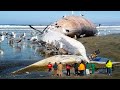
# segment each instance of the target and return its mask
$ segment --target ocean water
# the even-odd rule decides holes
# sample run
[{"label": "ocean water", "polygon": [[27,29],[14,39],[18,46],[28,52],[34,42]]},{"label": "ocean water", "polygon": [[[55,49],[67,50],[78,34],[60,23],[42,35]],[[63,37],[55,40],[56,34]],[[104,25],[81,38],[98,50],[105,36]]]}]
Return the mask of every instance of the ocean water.
[{"label": "ocean water", "polygon": [[120,26],[99,26],[101,27],[97,27],[99,37],[100,36],[111,34],[116,34],[120,33]]},{"label": "ocean water", "polygon": [[4,60],[5,61],[20,60],[24,60],[22,61],[29,60],[41,60],[43,57],[39,54],[36,52],[35,53],[35,48],[33,48],[32,44],[27,40],[30,39],[31,35],[31,30],[20,30],[22,31],[16,30],[5,30],[2,32],[15,32],[17,36],[16,37],[16,41],[18,37],[19,39],[19,36],[23,34],[24,32],[26,33],[26,37],[25,40],[23,40],[20,44],[14,43],[15,44],[10,44],[9,45],[8,40],[6,37],[3,42],[0,43],[0,48],[1,52],[3,52],[0,56],[0,61]]},{"label": "ocean water", "polygon": [[7,33],[15,32],[16,34],[16,40],[18,39],[20,35],[22,35],[25,31],[26,35],[25,41],[24,39],[21,43],[17,44],[18,43],[10,44],[8,43],[8,39],[6,38],[4,38],[4,41],[0,43],[0,78],[5,78],[10,77],[14,78],[10,73],[14,71],[24,67],[31,64],[41,60],[45,58],[39,53],[37,51],[38,46],[34,44],[31,44],[29,40],[32,35],[31,34],[32,30],[14,30],[16,29],[10,30],[2,29],[1,28],[0,33],[3,32],[9,32]]}]

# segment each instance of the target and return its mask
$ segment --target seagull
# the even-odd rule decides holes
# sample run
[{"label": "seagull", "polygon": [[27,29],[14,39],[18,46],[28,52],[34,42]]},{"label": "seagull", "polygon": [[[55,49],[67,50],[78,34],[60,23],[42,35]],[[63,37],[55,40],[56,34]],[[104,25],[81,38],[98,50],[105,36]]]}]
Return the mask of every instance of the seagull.
[{"label": "seagull", "polygon": [[83,16],[85,15],[81,14],[79,15]]},{"label": "seagull", "polygon": [[32,36],[34,37],[31,37],[30,41],[37,41],[38,39],[38,37],[36,36]]},{"label": "seagull", "polygon": [[20,40],[16,40],[16,43],[20,43],[22,40],[21,38]]},{"label": "seagull", "polygon": [[14,32],[12,32],[12,37],[15,38],[16,38],[16,33]]},{"label": "seagull", "polygon": [[4,35],[0,34],[0,49],[1,47],[1,42],[4,41]]},{"label": "seagull", "polygon": [[82,38],[86,36],[86,34],[85,34],[79,36]]},{"label": "seagull", "polygon": [[22,33],[24,34],[20,35],[20,39],[21,38],[25,39],[26,35],[26,33]]},{"label": "seagull", "polygon": [[4,35],[0,34],[0,44],[3,40],[4,42]]},{"label": "seagull", "polygon": [[0,50],[0,55],[3,55],[4,54],[3,50]]}]

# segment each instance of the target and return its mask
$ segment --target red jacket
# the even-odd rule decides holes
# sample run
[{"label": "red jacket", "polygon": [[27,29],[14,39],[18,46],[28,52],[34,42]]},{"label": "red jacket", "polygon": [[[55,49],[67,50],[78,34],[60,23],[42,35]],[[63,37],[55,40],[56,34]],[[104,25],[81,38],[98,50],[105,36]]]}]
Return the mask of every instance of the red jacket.
[{"label": "red jacket", "polygon": [[70,65],[66,65],[66,69],[70,69]]},{"label": "red jacket", "polygon": [[48,64],[48,66],[47,64],[48,68],[52,68],[52,64]]}]

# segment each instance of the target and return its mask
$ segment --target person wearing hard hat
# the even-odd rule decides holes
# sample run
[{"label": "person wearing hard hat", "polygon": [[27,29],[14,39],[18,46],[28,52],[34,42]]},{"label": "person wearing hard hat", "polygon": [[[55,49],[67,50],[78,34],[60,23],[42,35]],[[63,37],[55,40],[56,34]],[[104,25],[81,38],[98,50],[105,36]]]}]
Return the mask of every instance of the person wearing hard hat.
[{"label": "person wearing hard hat", "polygon": [[109,59],[106,63],[107,74],[110,76],[112,73],[112,61],[110,60]]}]

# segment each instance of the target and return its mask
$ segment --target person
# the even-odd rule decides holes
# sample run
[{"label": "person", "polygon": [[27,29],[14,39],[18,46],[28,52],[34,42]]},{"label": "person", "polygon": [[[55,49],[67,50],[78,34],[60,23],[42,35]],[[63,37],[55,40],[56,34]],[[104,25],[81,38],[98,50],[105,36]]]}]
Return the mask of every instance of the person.
[{"label": "person", "polygon": [[90,71],[90,63],[87,62],[86,65],[86,75],[89,75],[90,73],[89,69]]},{"label": "person", "polygon": [[86,74],[86,65],[84,61],[83,63],[85,67],[84,74],[85,76]]},{"label": "person", "polygon": [[52,69],[52,65],[50,61],[47,66],[48,66],[48,71],[49,73]]},{"label": "person", "polygon": [[110,76],[112,73],[112,61],[111,60],[107,60],[106,64],[107,74]]},{"label": "person", "polygon": [[96,55],[98,54],[94,53],[92,54],[91,55],[91,59],[93,60],[98,56]]},{"label": "person", "polygon": [[88,56],[89,60],[92,61],[92,54]]},{"label": "person", "polygon": [[57,76],[57,72],[58,66],[56,62],[55,62],[53,66],[54,70],[54,76]]},{"label": "person", "polygon": [[65,75],[70,76],[70,70],[71,66],[68,64],[66,64],[66,68],[67,74]]},{"label": "person", "polygon": [[[106,73],[108,73],[108,70],[106,65]],[[109,60],[107,60],[106,63],[107,64]]]},{"label": "person", "polygon": [[63,66],[61,62],[58,64],[58,75],[61,76],[62,76],[62,70]]},{"label": "person", "polygon": [[95,72],[95,64],[93,62],[91,65],[92,70],[92,74],[96,73]]},{"label": "person", "polygon": [[95,51],[96,55],[99,54],[100,54],[100,50],[99,49]]},{"label": "person", "polygon": [[81,76],[84,76],[85,66],[83,61],[82,60],[78,68],[79,71]]},{"label": "person", "polygon": [[75,75],[78,75],[78,63],[74,63],[73,68],[74,66],[74,71]]}]

